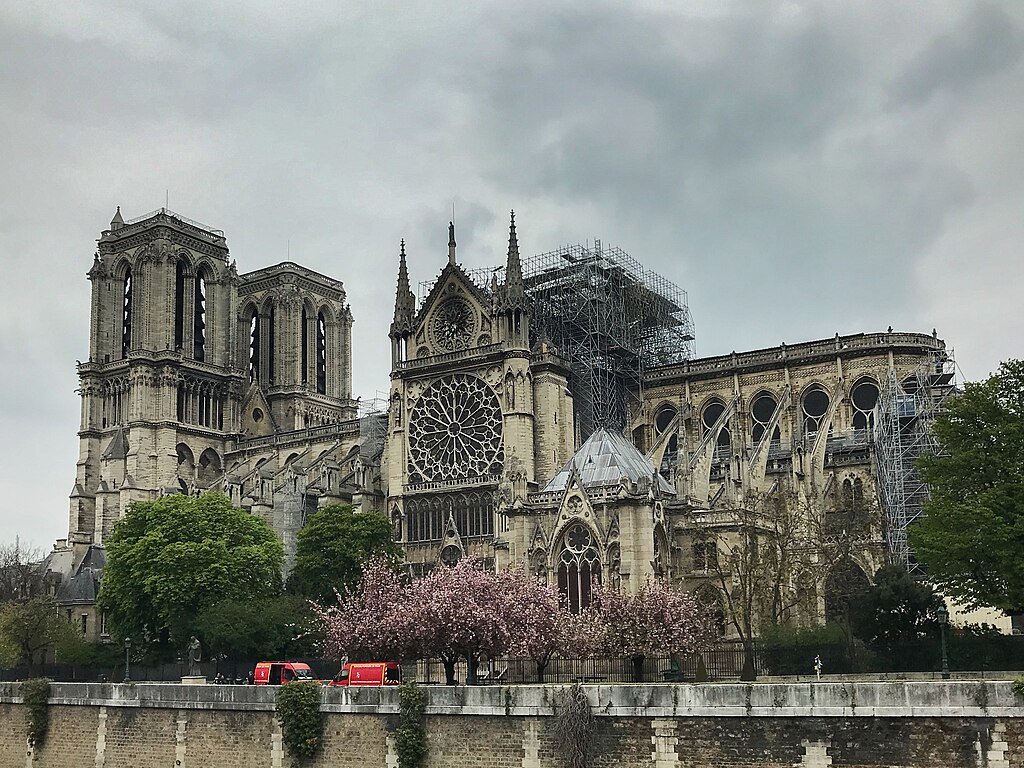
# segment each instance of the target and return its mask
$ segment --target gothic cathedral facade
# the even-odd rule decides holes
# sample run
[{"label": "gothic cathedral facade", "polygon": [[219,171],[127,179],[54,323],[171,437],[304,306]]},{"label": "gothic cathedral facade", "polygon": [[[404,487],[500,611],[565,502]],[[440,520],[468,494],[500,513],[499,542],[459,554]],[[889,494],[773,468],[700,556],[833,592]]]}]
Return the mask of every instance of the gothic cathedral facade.
[{"label": "gothic cathedral facade", "polygon": [[[289,262],[239,275],[221,232],[162,209],[129,222],[118,212],[101,236],[89,276],[92,290],[89,356],[78,368],[81,400],[80,452],[70,504],[68,549],[79,563],[102,544],[129,503],[170,493],[225,492],[236,505],[264,517],[285,543],[287,568],[293,562],[296,534],[315,509],[334,502],[388,515],[413,575],[472,555],[499,569],[522,566],[560,588],[571,608],[585,605],[595,577],[634,592],[655,576],[671,578],[721,609],[730,599],[747,548],[783,541],[801,554],[780,574],[770,602],[778,620],[817,621],[826,612],[829,581],[867,580],[888,558],[907,562],[904,521],[891,514],[891,458],[877,438],[883,413],[901,430],[923,388],[949,387],[944,343],[934,334],[886,333],[859,334],[716,357],[663,356],[646,361],[584,327],[583,338],[552,340],[551,305],[536,289],[543,276],[523,267],[514,219],[510,223],[506,263],[485,282],[458,262],[454,226],[449,227],[448,260],[417,307],[402,241],[393,321],[388,332],[393,356],[387,407],[363,413],[352,393],[351,312],[342,282]],[[638,308],[671,304],[634,267],[597,254],[599,290],[587,296],[561,295],[557,312],[628,295]],[[569,346],[598,339],[610,368],[596,372]],[[616,402],[590,397],[587,385],[620,376]],[[582,269],[580,260],[565,253],[566,270]],[[630,327],[658,322],[625,314]]]}]

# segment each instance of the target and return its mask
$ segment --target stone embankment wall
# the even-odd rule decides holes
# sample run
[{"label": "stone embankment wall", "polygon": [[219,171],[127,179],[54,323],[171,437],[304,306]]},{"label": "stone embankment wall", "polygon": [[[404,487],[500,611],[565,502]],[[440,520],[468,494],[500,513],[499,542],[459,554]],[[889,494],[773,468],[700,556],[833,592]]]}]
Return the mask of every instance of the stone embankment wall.
[{"label": "stone embankment wall", "polygon": [[[932,682],[598,685],[585,687],[595,719],[591,766],[635,768],[783,768],[813,766],[928,768],[1024,768],[1024,698],[1014,695],[1009,682],[938,681]],[[247,686],[120,685],[56,683],[50,691],[50,734],[34,753],[26,747],[25,711],[15,684],[0,684],[0,768],[93,768],[290,767],[274,712],[274,688]],[[559,686],[432,687],[428,687],[428,768],[559,768],[562,764],[554,733]],[[398,701],[396,689],[323,689],[324,749],[311,766],[396,768],[398,763],[391,734],[397,725]]]}]

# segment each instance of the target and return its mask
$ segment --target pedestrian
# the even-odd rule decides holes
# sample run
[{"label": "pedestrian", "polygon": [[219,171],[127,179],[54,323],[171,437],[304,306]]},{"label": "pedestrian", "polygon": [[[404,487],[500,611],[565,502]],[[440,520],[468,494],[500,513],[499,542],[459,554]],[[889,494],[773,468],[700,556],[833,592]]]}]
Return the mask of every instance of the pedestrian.
[{"label": "pedestrian", "polygon": [[817,680],[821,680],[820,679],[823,666],[820,655],[816,655],[814,659],[814,663],[813,665]]}]

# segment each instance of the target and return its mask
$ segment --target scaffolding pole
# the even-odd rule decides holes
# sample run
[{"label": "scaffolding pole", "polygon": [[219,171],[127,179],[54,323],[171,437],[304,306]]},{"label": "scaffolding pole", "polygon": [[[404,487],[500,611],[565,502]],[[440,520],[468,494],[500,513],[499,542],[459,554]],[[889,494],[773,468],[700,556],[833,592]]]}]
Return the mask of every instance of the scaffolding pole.
[{"label": "scaffolding pole", "polygon": [[535,339],[549,342],[570,365],[579,439],[583,440],[599,426],[623,430],[642,397],[643,374],[647,368],[679,362],[693,357],[694,330],[685,292],[666,278],[643,267],[620,248],[603,246],[599,239],[592,246],[570,245],[525,260],[523,266],[525,287],[533,303],[531,327]]},{"label": "scaffolding pole", "polygon": [[[531,343],[544,341],[571,365],[570,390],[573,394],[579,442],[586,439],[595,429],[603,426],[622,431],[642,402],[643,373],[646,369],[681,362],[694,357],[694,329],[685,291],[660,274],[647,269],[619,248],[604,246],[596,239],[594,245],[572,244],[522,260],[525,289],[531,303]],[[479,288],[487,293],[505,281],[504,266],[464,270]],[[420,287],[420,300],[429,293],[431,282],[422,282]]]},{"label": "scaffolding pole", "polygon": [[911,374],[900,379],[895,369],[891,368],[876,405],[874,438],[878,475],[878,492],[885,516],[887,541],[890,561],[913,574],[922,572],[908,541],[907,530],[924,515],[924,506],[930,497],[929,489],[918,473],[915,462],[922,454],[937,454],[942,450],[932,429],[935,418],[943,411],[945,400],[956,391],[953,359],[945,351],[936,350]]}]

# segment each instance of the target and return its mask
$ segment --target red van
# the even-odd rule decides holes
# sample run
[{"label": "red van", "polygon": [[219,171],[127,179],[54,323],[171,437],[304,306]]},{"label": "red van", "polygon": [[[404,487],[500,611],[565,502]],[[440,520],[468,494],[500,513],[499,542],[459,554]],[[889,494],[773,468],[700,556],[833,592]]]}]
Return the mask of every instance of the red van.
[{"label": "red van", "polygon": [[385,686],[401,684],[401,666],[395,662],[375,662],[371,663],[347,663],[331,682],[331,686]]},{"label": "red van", "polygon": [[294,681],[310,681],[315,680],[312,670],[307,664],[299,662],[259,662],[256,666],[253,678],[253,684],[260,685],[279,685]]}]

